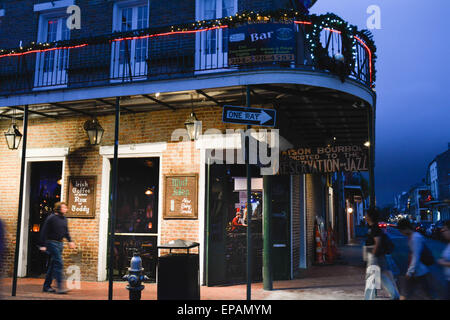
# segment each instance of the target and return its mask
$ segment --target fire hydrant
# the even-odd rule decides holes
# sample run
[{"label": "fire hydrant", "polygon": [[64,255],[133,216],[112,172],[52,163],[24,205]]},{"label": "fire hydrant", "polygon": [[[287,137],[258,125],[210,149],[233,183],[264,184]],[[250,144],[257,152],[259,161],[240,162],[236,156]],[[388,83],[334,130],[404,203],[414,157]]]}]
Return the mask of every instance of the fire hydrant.
[{"label": "fire hydrant", "polygon": [[144,288],[144,285],[142,285],[142,282],[150,279],[145,275],[143,274],[142,261],[138,253],[134,253],[134,254],[130,262],[130,268],[128,268],[129,274],[124,276],[123,279],[129,283],[126,287],[127,290],[129,290],[129,300],[141,300],[141,292]]}]

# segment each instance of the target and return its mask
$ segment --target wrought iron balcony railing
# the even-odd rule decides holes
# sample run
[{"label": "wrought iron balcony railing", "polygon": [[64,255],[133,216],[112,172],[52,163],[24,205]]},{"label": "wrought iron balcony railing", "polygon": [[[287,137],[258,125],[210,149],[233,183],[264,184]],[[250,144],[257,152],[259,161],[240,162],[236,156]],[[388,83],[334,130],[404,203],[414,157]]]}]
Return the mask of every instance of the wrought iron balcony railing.
[{"label": "wrought iron balcony railing", "polygon": [[[11,50],[0,50],[0,95],[9,95],[64,88],[76,88],[142,81],[189,77],[215,72],[235,72],[245,70],[284,69],[297,69],[331,73],[339,76],[343,80],[350,78],[372,88],[375,80],[374,73],[375,50],[372,42],[365,32],[357,32],[355,27],[350,27],[335,16],[307,16],[302,19],[295,17],[283,23],[291,26],[295,33],[295,58],[288,61],[273,59],[269,62],[257,61],[244,64],[230,64],[229,53],[229,34],[232,27],[231,18],[219,20],[194,23],[192,27],[176,27],[140,30],[124,33],[116,33],[99,37],[68,40],[50,43],[33,44],[28,47]],[[255,19],[267,23],[276,22],[273,17],[262,19],[259,14]]]}]

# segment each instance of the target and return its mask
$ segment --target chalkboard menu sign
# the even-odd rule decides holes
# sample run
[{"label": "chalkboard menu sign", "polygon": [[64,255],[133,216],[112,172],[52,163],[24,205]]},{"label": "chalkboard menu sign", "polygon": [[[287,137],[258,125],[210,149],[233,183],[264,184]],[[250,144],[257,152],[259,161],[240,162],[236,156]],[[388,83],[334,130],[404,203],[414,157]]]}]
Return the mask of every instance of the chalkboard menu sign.
[{"label": "chalkboard menu sign", "polygon": [[292,24],[274,23],[256,23],[252,24],[248,24],[238,27],[229,29],[228,48],[228,61],[229,65],[242,65],[255,63],[276,62],[290,62],[295,59],[296,41],[296,34]]},{"label": "chalkboard menu sign", "polygon": [[166,175],[164,179],[164,210],[163,219],[197,219],[198,215],[197,206],[198,176],[197,174],[184,174],[182,175]]},{"label": "chalkboard menu sign", "polygon": [[67,197],[68,211],[66,215],[67,217],[78,218],[95,218],[95,198],[96,180],[96,176],[69,176],[68,179],[69,184],[68,187],[68,195]]}]

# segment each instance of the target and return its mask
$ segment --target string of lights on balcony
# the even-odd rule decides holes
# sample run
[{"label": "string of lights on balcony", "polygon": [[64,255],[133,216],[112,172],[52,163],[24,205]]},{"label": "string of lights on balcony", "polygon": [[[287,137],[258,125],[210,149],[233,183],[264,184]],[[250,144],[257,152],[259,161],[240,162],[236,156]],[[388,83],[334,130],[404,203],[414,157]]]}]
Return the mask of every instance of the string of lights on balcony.
[{"label": "string of lights on balcony", "polygon": [[[79,39],[64,40],[55,42],[43,43],[32,42],[29,46],[12,49],[0,49],[0,58],[20,56],[35,53],[41,53],[56,50],[63,50],[81,48],[90,45],[149,38],[187,34],[192,34],[214,30],[230,28],[247,23],[277,22],[292,23],[303,26],[306,37],[306,41],[311,51],[311,58],[314,64],[320,69],[325,69],[338,74],[342,77],[347,77],[356,65],[357,43],[361,44],[369,54],[369,61],[370,83],[375,83],[375,75],[376,47],[371,33],[367,30],[358,31],[356,27],[349,24],[335,14],[329,13],[322,15],[309,15],[293,10],[280,10],[268,12],[240,12],[235,15],[211,20],[202,20],[184,24],[165,27],[135,30],[110,34],[110,35]],[[339,33],[342,40],[342,50],[343,62],[329,56],[327,49],[322,46],[320,36],[323,30]]]}]

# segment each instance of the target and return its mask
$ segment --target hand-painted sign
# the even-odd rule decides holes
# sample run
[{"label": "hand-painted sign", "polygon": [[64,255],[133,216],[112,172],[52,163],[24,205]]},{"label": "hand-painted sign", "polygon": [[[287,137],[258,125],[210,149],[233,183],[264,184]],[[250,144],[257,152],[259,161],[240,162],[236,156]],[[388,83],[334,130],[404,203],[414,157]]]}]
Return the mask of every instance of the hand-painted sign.
[{"label": "hand-painted sign", "polygon": [[265,126],[270,127],[274,127],[276,120],[276,110],[272,109],[249,108],[245,107],[235,106],[223,106],[223,117],[222,119],[224,123],[231,123],[249,125]]},{"label": "hand-painted sign", "polygon": [[349,172],[368,171],[368,150],[365,146],[351,145],[345,146],[333,146],[327,147],[305,148],[289,149],[280,153],[280,174],[291,175],[313,173],[329,173],[342,171]]},{"label": "hand-painted sign", "polygon": [[164,219],[197,219],[198,214],[197,209],[198,176],[195,174],[187,174],[185,175],[166,175],[164,181],[165,185],[164,204],[164,213],[163,215]]},{"label": "hand-painted sign", "polygon": [[292,24],[274,23],[253,23],[234,28],[229,29],[228,52],[228,59],[229,65],[239,65],[255,63],[270,62],[289,62],[295,60],[296,38],[296,33]]},{"label": "hand-painted sign", "polygon": [[68,191],[67,201],[68,207],[68,211],[66,214],[67,217],[80,218],[95,218],[95,198],[96,180],[96,176],[71,176],[67,178],[69,182]]}]

